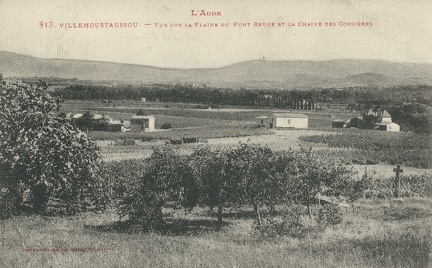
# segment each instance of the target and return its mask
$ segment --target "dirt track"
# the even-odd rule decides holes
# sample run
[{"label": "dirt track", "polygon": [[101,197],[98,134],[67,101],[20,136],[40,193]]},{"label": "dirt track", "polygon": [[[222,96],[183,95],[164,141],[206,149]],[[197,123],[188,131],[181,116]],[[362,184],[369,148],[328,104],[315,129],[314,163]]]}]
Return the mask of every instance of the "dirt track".
[{"label": "dirt track", "polygon": [[[246,143],[266,145],[275,150],[288,149],[290,148],[297,149],[301,146],[312,146],[315,148],[327,148],[326,145],[309,144],[299,140],[300,136],[328,134],[328,132],[312,130],[273,130],[274,135],[266,135],[242,137],[223,138],[209,139],[207,143],[211,146],[234,146],[242,143]],[[104,161],[110,161],[126,159],[144,158],[150,156],[153,147],[165,146],[163,141],[149,142],[143,142],[139,141],[135,146],[112,146],[110,141],[103,141],[98,143],[102,148],[102,153]],[[182,144],[175,147],[185,152],[191,151],[193,148],[202,144]]]},{"label": "dirt track", "polygon": [[[266,145],[274,149],[278,149],[299,148],[300,145],[308,145],[298,139],[302,136],[318,135],[329,134],[329,132],[320,131],[312,130],[273,130],[274,135],[266,135],[243,137],[222,138],[214,139],[209,139],[209,144],[230,145],[234,145],[244,143],[248,143]],[[314,147],[321,147],[319,145],[314,144]],[[326,144],[322,146],[327,148]]]}]

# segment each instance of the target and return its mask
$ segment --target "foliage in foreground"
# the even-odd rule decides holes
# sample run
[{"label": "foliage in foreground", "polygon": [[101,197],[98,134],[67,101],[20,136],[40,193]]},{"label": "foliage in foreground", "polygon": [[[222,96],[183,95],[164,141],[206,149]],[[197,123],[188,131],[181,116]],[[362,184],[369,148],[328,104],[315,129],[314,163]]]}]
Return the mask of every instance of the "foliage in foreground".
[{"label": "foliage in foreground", "polygon": [[[386,198],[394,196],[394,187],[392,180],[381,178],[370,172],[365,172],[361,178],[356,178],[352,170],[343,164],[319,157],[315,153],[308,150],[292,151],[273,151],[267,147],[245,144],[232,148],[213,148],[206,146],[198,146],[191,155],[182,155],[168,146],[162,149],[156,149],[150,159],[138,160],[128,160],[104,163],[101,174],[105,178],[108,189],[104,190],[112,204],[116,206],[120,215],[139,225],[145,230],[162,228],[168,214],[164,214],[165,208],[184,209],[191,212],[195,206],[209,206],[212,212],[216,207],[217,224],[222,227],[224,210],[241,206],[250,206],[253,210],[253,216],[258,226],[280,221],[265,215],[279,204],[290,202],[306,207],[301,214],[317,220],[322,219],[321,227],[337,225],[337,218],[328,215],[339,213],[329,208],[324,210],[322,215],[314,211],[320,194],[338,199],[344,198],[349,204],[361,198]],[[401,176],[401,197],[425,197],[432,196],[432,182],[428,173],[416,175]]]},{"label": "foliage in foreground", "polygon": [[125,192],[118,204],[117,211],[121,217],[127,216],[132,223],[141,225],[144,230],[152,230],[162,228],[164,223],[163,219],[162,208],[165,207],[168,201],[175,200],[180,190],[180,183],[189,178],[186,172],[182,172],[182,158],[177,155],[173,151],[166,148],[161,150],[155,149],[153,154],[143,175],[138,182],[136,186]]},{"label": "foliage in foreground", "polygon": [[1,87],[0,106],[0,187],[1,217],[8,217],[24,211],[39,214],[46,214],[49,209],[59,206],[57,212],[71,214],[98,205],[91,200],[98,185],[96,174],[98,170],[97,160],[99,159],[98,148],[86,136],[63,119],[56,116],[62,100],[58,98],[51,97],[43,87],[26,85],[17,87]]},{"label": "foliage in foreground", "polygon": [[195,205],[204,205],[217,208],[218,223],[221,227],[223,208],[249,205],[253,208],[255,220],[259,226],[262,222],[261,211],[263,207],[274,208],[277,204],[290,201],[307,207],[307,215],[312,218],[312,205],[317,203],[319,194],[324,194],[337,197],[344,195],[352,199],[358,198],[352,191],[353,185],[350,181],[352,173],[351,169],[337,162],[329,162],[315,156],[310,150],[290,151],[280,151],[276,152],[267,147],[244,144],[234,148],[212,148],[204,146],[196,148],[192,155],[182,156],[169,147],[162,149],[155,149],[153,154],[148,160],[148,165],[143,175],[130,190],[123,193],[118,203],[118,211],[120,216],[128,218],[132,223],[141,224],[145,230],[161,228],[163,224],[163,218],[162,209],[170,205],[187,207],[191,211]]}]

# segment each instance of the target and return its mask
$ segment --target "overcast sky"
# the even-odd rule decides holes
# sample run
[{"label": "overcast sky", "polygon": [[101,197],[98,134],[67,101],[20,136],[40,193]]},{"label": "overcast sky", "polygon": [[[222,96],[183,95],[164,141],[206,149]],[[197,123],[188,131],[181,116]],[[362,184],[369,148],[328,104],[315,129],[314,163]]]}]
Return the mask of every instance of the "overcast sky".
[{"label": "overcast sky", "polygon": [[[74,0],[70,1],[50,0],[0,0],[0,50],[14,52],[44,58],[60,58],[111,61],[165,67],[186,68],[219,67],[242,61],[257,59],[278,60],[320,60],[343,59],[380,59],[399,62],[432,63],[432,0],[386,0],[379,1],[369,0],[305,0],[242,1],[236,0],[105,0]],[[66,29],[64,23],[93,23],[97,22],[109,23],[124,22],[138,23],[138,28]],[[201,10],[221,12],[221,17],[191,16],[191,10]],[[299,22],[336,23],[337,26],[306,27],[298,26]],[[209,28],[197,27],[184,27],[186,23],[218,23],[218,27]],[[253,27],[253,22],[277,23],[284,22],[285,26],[276,27]],[[371,22],[373,26],[339,26],[339,22]],[[154,23],[181,23],[183,27],[175,28],[156,28]],[[40,21],[46,23],[53,22],[53,28],[40,28]],[[249,27],[234,27],[234,22],[251,23]],[[220,23],[229,23],[229,27],[221,27]],[[286,26],[290,22],[296,26]]]}]

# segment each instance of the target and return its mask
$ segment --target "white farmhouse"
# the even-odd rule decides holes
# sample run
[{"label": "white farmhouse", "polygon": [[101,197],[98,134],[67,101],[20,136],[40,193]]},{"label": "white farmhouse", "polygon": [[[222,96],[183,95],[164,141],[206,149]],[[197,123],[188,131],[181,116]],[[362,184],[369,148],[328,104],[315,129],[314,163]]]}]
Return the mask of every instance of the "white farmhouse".
[{"label": "white farmhouse", "polygon": [[378,130],[382,130],[390,132],[400,132],[400,126],[398,124],[391,122],[382,122],[384,123],[379,123],[377,124],[377,128]]},{"label": "white farmhouse", "polygon": [[265,117],[261,116],[257,118],[258,122],[259,125],[263,125],[267,128],[308,128],[308,118],[307,116],[303,114],[281,113],[274,113]]},{"label": "white farmhouse", "polygon": [[265,123],[267,119],[267,116],[260,116],[256,118],[257,120],[258,126],[263,126],[261,127],[265,126]]},{"label": "white farmhouse", "polygon": [[131,131],[138,131],[151,132],[155,130],[155,119],[153,116],[135,115],[131,117],[130,122],[130,127]]},{"label": "white farmhouse", "polygon": [[386,111],[384,111],[378,118],[378,122],[383,123],[392,123],[392,119],[390,114]]}]

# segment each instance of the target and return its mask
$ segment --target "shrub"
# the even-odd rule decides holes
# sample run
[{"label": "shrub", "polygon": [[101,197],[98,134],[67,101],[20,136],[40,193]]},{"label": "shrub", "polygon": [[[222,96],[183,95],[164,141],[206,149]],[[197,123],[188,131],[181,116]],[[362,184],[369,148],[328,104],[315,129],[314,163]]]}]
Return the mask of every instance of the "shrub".
[{"label": "shrub", "polygon": [[[400,193],[401,197],[432,197],[432,187],[431,174],[426,173],[424,174],[413,174],[405,176],[401,176],[401,191]],[[394,196],[393,187],[394,189],[394,182],[391,181],[394,179],[385,179],[377,176],[376,174],[365,172],[361,180],[361,190],[363,193],[363,197],[368,198],[386,198]]]},{"label": "shrub", "polygon": [[165,123],[161,125],[161,129],[172,129],[172,124],[167,122],[165,122]]},{"label": "shrub", "polygon": [[[392,133],[381,131],[376,131],[356,130],[345,129],[337,132],[341,132],[337,134],[305,136],[299,138],[301,140],[307,142],[328,144],[329,147],[336,148],[348,148],[357,150],[344,151],[340,151],[335,154],[341,158],[340,154],[343,154],[343,157],[357,163],[364,164],[387,163],[392,165],[397,163],[409,166],[423,168],[430,168],[432,163],[430,135],[423,134],[403,133]],[[328,151],[323,151],[322,154],[328,154]]]},{"label": "shrub", "polygon": [[180,186],[179,185],[183,178],[179,175],[191,176],[185,172],[179,172],[179,168],[182,164],[183,158],[168,147],[163,149],[155,149],[148,162],[148,165],[143,176],[139,180],[138,185],[129,191],[125,191],[117,207],[118,214],[122,217],[127,217],[132,224],[141,226],[144,231],[161,229],[164,223],[163,218],[162,209],[168,201],[178,199]]},{"label": "shrub", "polygon": [[337,205],[333,204],[327,204],[320,208],[318,215],[317,222],[321,228],[321,230],[323,230],[328,226],[335,226],[341,223],[342,223],[342,214],[339,207]]},{"label": "shrub", "polygon": [[100,202],[104,202],[107,205],[117,205],[125,196],[129,196],[138,189],[140,183],[140,179],[144,176],[148,163],[144,160],[133,159],[135,160],[110,161],[112,162],[102,162],[99,167],[100,171],[99,175],[101,178],[101,184],[98,188],[101,193],[101,198],[105,198]]},{"label": "shrub", "polygon": [[300,237],[304,237],[307,233],[307,229],[304,223],[303,218],[306,212],[305,207],[300,205],[291,205],[287,211],[281,217],[277,218],[265,218],[260,225],[256,221],[253,226],[254,233],[260,236],[272,238],[273,237],[285,236]]},{"label": "shrub", "polygon": [[432,197],[432,178],[431,180],[432,174],[413,174],[406,176],[401,176],[401,196],[408,197]]}]

